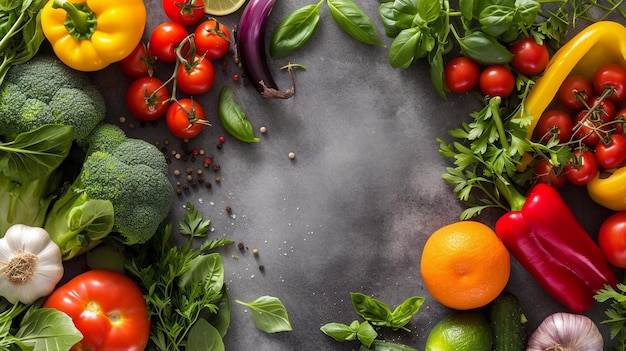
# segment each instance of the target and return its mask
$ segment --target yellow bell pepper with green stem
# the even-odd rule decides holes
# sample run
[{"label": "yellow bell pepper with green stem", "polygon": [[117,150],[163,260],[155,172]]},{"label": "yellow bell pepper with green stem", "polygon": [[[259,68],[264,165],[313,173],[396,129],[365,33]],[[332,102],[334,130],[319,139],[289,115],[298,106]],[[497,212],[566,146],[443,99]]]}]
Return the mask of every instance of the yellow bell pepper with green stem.
[{"label": "yellow bell pepper with green stem", "polygon": [[114,62],[118,62],[129,55],[141,40],[146,25],[146,9],[143,0],[50,0],[41,11],[41,24],[45,36],[51,44],[54,51],[60,60],[70,67],[80,71],[95,71],[103,69]]},{"label": "yellow bell pepper with green stem", "polygon": [[[591,80],[596,70],[601,66],[608,63],[616,63],[626,66],[626,27],[617,22],[607,21],[602,21],[589,25],[558,50],[552,58],[542,77],[538,80],[531,90],[525,101],[523,113],[533,116],[532,122],[528,127],[528,138],[531,138],[535,127],[540,117],[544,111],[556,106],[555,97],[562,82],[570,75],[582,75]],[[626,166],[615,170],[603,171],[587,184],[587,192],[593,200],[604,207],[617,211],[626,211]]]}]

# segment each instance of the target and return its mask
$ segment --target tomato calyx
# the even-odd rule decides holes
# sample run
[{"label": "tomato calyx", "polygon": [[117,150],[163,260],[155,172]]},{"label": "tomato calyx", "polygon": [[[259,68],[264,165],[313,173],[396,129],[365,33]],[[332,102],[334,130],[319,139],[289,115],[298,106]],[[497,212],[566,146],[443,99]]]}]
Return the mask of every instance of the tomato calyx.
[{"label": "tomato calyx", "polygon": [[[189,124],[187,128],[188,129],[192,128],[196,123],[208,126],[211,126],[210,122],[204,119],[198,117],[196,113],[195,105],[192,103],[190,109],[188,109],[184,106],[177,100],[174,101],[186,115],[189,122]],[[191,99],[193,103],[193,97],[189,98]]]},{"label": "tomato calyx", "polygon": [[201,29],[208,34],[214,34],[221,38],[230,43],[232,43],[232,40],[228,36],[223,33],[221,29],[222,25],[221,24],[217,19],[213,17],[209,17],[206,21],[214,21],[215,25],[211,28],[208,28],[205,26]]},{"label": "tomato calyx", "polygon": [[204,5],[198,6],[200,5],[196,5],[197,0],[188,0],[184,2],[178,2],[174,4],[179,8],[180,8],[180,12],[181,16],[193,16],[194,12],[194,10],[199,10],[204,9]]}]

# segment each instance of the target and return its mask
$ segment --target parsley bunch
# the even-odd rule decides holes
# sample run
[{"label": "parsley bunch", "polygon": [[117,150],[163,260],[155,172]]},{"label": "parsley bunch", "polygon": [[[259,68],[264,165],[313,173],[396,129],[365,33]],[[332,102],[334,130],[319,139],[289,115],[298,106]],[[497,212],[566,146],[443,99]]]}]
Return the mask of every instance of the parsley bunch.
[{"label": "parsley bunch", "polygon": [[605,302],[610,301],[610,307],[605,310],[605,313],[608,318],[600,323],[609,325],[611,339],[617,339],[617,344],[613,349],[622,351],[626,351],[626,284],[617,284],[616,288],[607,285],[604,289],[597,291],[594,297],[598,302]]}]

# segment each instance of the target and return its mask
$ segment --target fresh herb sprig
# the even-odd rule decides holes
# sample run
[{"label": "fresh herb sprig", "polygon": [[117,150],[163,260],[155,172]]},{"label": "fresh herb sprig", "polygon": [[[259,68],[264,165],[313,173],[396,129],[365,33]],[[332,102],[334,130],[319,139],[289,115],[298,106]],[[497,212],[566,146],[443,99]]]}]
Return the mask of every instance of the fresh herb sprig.
[{"label": "fresh herb sprig", "polygon": [[611,286],[607,285],[602,289],[596,292],[594,297],[596,301],[603,303],[609,301],[610,305],[605,311],[607,319],[603,320],[600,324],[605,324],[609,326],[610,334],[610,339],[617,339],[617,345],[614,345],[613,350],[626,351],[626,284],[620,283],[622,284],[617,284],[615,288]]},{"label": "fresh herb sprig", "polygon": [[276,297],[266,295],[249,302],[245,302],[240,300],[235,300],[235,302],[247,307],[251,310],[255,324],[259,329],[267,333],[273,333],[291,331],[292,329],[291,321],[286,308],[280,299]]},{"label": "fresh herb sprig", "polygon": [[220,254],[212,250],[226,245],[233,244],[232,240],[222,239],[206,240],[197,248],[193,248],[194,238],[207,229],[209,224],[194,207],[188,204],[181,227],[191,235],[183,246],[177,245],[173,235],[172,224],[167,224],[146,244],[125,254],[128,260],[125,266],[127,273],[137,281],[145,293],[145,297],[153,323],[148,350],[174,351],[181,350],[191,351],[200,350],[220,351],[225,349],[222,340],[230,321],[230,306],[224,283],[224,270]]}]

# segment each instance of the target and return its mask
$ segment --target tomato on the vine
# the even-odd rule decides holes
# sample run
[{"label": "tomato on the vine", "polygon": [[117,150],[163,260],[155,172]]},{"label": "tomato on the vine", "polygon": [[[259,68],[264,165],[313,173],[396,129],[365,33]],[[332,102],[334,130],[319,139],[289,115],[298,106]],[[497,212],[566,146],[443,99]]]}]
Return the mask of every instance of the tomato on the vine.
[{"label": "tomato on the vine", "polygon": [[169,22],[164,22],[156,26],[153,30],[150,37],[150,47],[157,58],[162,61],[167,62],[175,62],[177,58],[175,51],[177,47],[189,34],[186,28],[182,25],[176,22],[171,21]]},{"label": "tomato on the vine", "polygon": [[605,219],[601,225],[598,236],[598,243],[605,257],[610,263],[619,268],[626,268],[626,212],[620,211],[622,212],[616,212]]},{"label": "tomato on the vine", "polygon": [[534,76],[544,71],[548,64],[549,60],[549,52],[547,46],[543,43],[539,44],[535,39],[528,37],[523,38],[523,39],[511,46],[510,51],[513,55],[512,61],[510,63],[513,68],[519,72],[527,76]]},{"label": "tomato on the vine", "polygon": [[626,137],[618,134],[613,134],[606,140],[602,140],[595,146],[595,156],[600,167],[607,169],[615,168],[621,166],[626,160]]},{"label": "tomato on the vine", "polygon": [[176,76],[176,84],[185,94],[192,95],[197,95],[205,93],[209,91],[213,85],[214,81],[214,71],[212,63],[205,57],[196,55],[196,57],[192,60],[180,63],[177,69]]},{"label": "tomato on the vine", "polygon": [[120,61],[120,68],[127,77],[136,78],[144,76],[151,76],[153,72],[153,67],[156,62],[156,59],[149,47],[146,43],[140,42],[132,52],[127,57]]},{"label": "tomato on the vine", "polygon": [[479,86],[483,94],[493,97],[498,96],[502,98],[508,97],[515,89],[515,78],[513,74],[509,69],[502,65],[492,65],[484,69],[480,75],[479,80]]},{"label": "tomato on the vine", "polygon": [[535,183],[544,183],[549,185],[556,189],[559,189],[566,185],[567,179],[562,168],[556,167],[547,160],[542,158],[541,160],[537,161],[534,167]]},{"label": "tomato on the vine", "polygon": [[128,277],[120,273],[107,270],[92,270],[80,274],[55,290],[48,296],[43,305],[44,308],[54,308],[67,314],[72,320],[77,329],[83,334],[83,339],[77,344],[73,346],[71,350],[114,350],[143,351],[149,340],[151,325],[148,315],[147,306],[142,291],[136,283]]},{"label": "tomato on the vine", "polygon": [[166,116],[166,124],[171,133],[175,136],[182,139],[190,139],[196,137],[203,129],[204,125],[208,125],[203,108],[200,103],[190,98],[183,98],[178,100],[169,107]]},{"label": "tomato on the vine", "polygon": [[480,73],[480,69],[477,63],[469,57],[459,56],[448,61],[444,67],[444,77],[446,85],[451,92],[460,94],[465,93],[475,88],[478,84]]},{"label": "tomato on the vine", "polygon": [[555,109],[551,109],[544,112],[539,119],[535,128],[539,142],[546,143],[556,136],[560,143],[564,143],[568,142],[572,135],[573,122],[569,114],[561,110]]},{"label": "tomato on the vine", "polygon": [[572,158],[564,168],[565,175],[568,181],[572,184],[580,186],[585,185],[597,175],[599,171],[598,163],[594,154],[590,149],[584,148],[574,149]]},{"label": "tomato on the vine", "polygon": [[164,11],[168,18],[175,22],[179,23],[185,26],[190,26],[199,22],[204,16],[204,0],[163,0],[162,4]]},{"label": "tomato on the vine", "polygon": [[604,114],[595,114],[591,113],[587,110],[582,110],[575,116],[573,131],[575,139],[582,141],[585,145],[593,147],[597,144],[601,138],[607,137],[610,133],[610,124],[608,124],[600,117]]},{"label": "tomato on the vine", "polygon": [[608,97],[611,101],[620,102],[626,100],[626,68],[622,65],[613,63],[609,63],[602,66],[595,71],[592,81],[593,86],[597,94],[602,95],[607,88],[612,88],[613,90]]},{"label": "tomato on the vine", "polygon": [[594,94],[593,88],[591,83],[585,76],[579,75],[570,75],[562,82],[557,93],[557,100],[568,109],[576,111],[586,108],[590,99]]},{"label": "tomato on the vine", "polygon": [[201,55],[203,54],[210,60],[215,60],[224,57],[228,52],[230,47],[231,39],[230,33],[226,26],[214,19],[208,19],[197,26],[194,32],[194,41],[197,53]]},{"label": "tomato on the vine", "polygon": [[129,111],[136,119],[143,121],[152,121],[157,119],[164,115],[168,108],[170,103],[170,95],[169,91],[162,81],[155,77],[144,76],[137,79],[131,83],[126,92],[126,104]]}]

